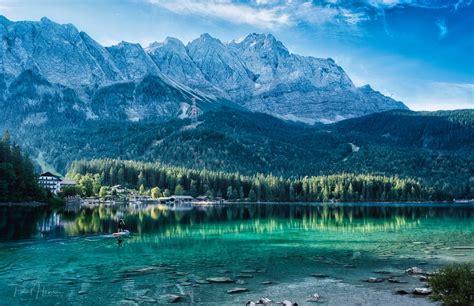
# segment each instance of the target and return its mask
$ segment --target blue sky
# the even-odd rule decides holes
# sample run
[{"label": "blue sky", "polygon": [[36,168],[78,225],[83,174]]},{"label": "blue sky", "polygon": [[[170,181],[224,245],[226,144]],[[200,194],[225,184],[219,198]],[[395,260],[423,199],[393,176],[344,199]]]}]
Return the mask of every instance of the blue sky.
[{"label": "blue sky", "polygon": [[140,42],[144,47],[153,41],[162,41],[168,36],[173,36],[187,42],[206,32],[224,41],[237,39],[249,33],[272,33],[286,45],[291,52],[325,58],[331,57],[344,68],[356,85],[371,84],[373,88],[402,101],[415,110],[474,108],[474,0],[358,0],[354,1],[332,0],[319,1],[291,0],[246,0],[242,1],[222,0],[184,0],[180,1],[156,0],[0,0],[0,13],[12,20],[39,20],[43,15],[59,23],[72,23],[80,30],[85,31],[102,44],[111,45],[121,41]]}]

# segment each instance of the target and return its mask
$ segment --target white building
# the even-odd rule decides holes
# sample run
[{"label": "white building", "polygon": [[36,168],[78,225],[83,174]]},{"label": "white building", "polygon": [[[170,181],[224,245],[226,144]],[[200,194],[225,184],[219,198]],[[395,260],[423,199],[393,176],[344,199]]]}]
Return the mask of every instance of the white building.
[{"label": "white building", "polygon": [[178,205],[191,205],[191,204],[194,199],[194,198],[190,196],[186,196],[174,195],[175,196],[166,197],[162,197],[158,199],[161,205],[162,204],[167,205],[172,207]]},{"label": "white building", "polygon": [[48,190],[52,192],[50,193],[56,194],[60,191],[61,187],[61,178],[49,172],[44,172],[46,173],[41,174],[38,180],[39,185],[43,188]]},{"label": "white building", "polygon": [[44,172],[46,173],[41,174],[38,180],[39,185],[43,188],[48,190],[52,192],[50,193],[56,194],[62,190],[63,188],[76,186],[76,182],[72,180],[68,179],[63,179],[63,181],[60,177],[53,174],[49,172]]}]

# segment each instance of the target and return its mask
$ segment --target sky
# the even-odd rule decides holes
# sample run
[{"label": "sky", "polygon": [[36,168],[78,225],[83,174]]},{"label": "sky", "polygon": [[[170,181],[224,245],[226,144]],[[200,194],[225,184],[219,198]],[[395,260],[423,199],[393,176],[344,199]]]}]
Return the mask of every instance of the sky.
[{"label": "sky", "polygon": [[207,32],[225,42],[240,38],[250,33],[271,33],[293,53],[324,58],[332,58],[342,67],[357,86],[369,84],[376,90],[403,102],[414,110],[428,110],[474,108],[474,0],[312,0],[206,0],[36,0],[0,0],[0,14],[11,20],[39,20],[43,15],[59,23],[71,23],[105,46],[113,45],[121,41],[139,42],[144,48],[154,41],[163,41],[167,36],[177,37],[186,43]]}]

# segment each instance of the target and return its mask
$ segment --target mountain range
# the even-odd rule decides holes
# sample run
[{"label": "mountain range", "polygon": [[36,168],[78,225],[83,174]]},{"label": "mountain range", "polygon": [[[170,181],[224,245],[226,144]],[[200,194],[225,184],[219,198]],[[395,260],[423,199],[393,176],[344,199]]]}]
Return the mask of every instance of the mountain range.
[{"label": "mountain range", "polygon": [[[39,122],[50,119],[51,111],[73,117],[88,120],[99,120],[105,116],[132,121],[151,119],[156,121],[189,116],[192,97],[196,98],[198,111],[202,112],[219,109],[223,106],[267,113],[285,119],[309,123],[322,122],[326,123],[392,109],[408,109],[405,105],[373,90],[370,86],[356,87],[344,70],[331,59],[323,59],[293,54],[271,34],[251,34],[240,40],[224,43],[208,34],[204,34],[186,45],[176,38],[168,38],[161,42],[155,42],[144,48],[139,44],[124,42],[105,48],[84,32],[80,32],[71,24],[60,25],[44,17],[39,22],[23,21],[13,22],[0,15],[0,96],[3,109],[18,108],[27,114],[17,119],[23,123],[32,122],[31,118],[40,118]],[[27,98],[20,100],[16,97],[27,94]],[[37,111],[44,108],[50,109],[47,113]]]},{"label": "mountain range", "polygon": [[[241,173],[248,175],[259,173],[272,174],[286,178],[345,173],[372,174],[413,178],[423,183],[434,199],[451,199],[455,197],[474,197],[474,110],[435,112],[412,112],[402,103],[387,97],[367,86],[356,87],[342,68],[331,59],[321,59],[293,54],[271,34],[251,34],[241,40],[224,43],[206,33],[186,45],[174,37],[143,48],[138,44],[124,42],[105,48],[72,25],[61,25],[42,17],[40,22],[23,21],[15,22],[0,16],[0,131],[8,129],[14,139],[35,161],[37,168],[65,174],[74,160],[111,158],[158,162],[188,168]],[[190,121],[193,99],[197,105],[198,118]]]}]

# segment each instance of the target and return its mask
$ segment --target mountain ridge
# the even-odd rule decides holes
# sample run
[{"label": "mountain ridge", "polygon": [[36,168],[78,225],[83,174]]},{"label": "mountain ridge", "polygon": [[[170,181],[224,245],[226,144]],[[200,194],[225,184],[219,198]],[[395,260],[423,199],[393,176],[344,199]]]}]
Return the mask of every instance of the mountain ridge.
[{"label": "mountain ridge", "polygon": [[149,75],[166,76],[175,82],[219,99],[229,100],[252,111],[266,112],[277,117],[309,123],[322,122],[331,122],[391,109],[408,109],[403,103],[387,97],[376,91],[356,87],[341,67],[331,59],[321,59],[293,54],[271,34],[250,34],[239,42],[224,43],[206,33],[186,45],[176,38],[167,38],[163,43],[156,42],[145,48],[135,43],[123,42],[105,48],[84,32],[80,31],[72,24],[58,24],[45,17],[38,21],[11,21],[2,15],[0,30],[1,73],[6,87],[25,70],[35,70],[51,83],[63,85],[76,91],[77,97],[88,98],[84,92],[119,82],[134,81]]}]

